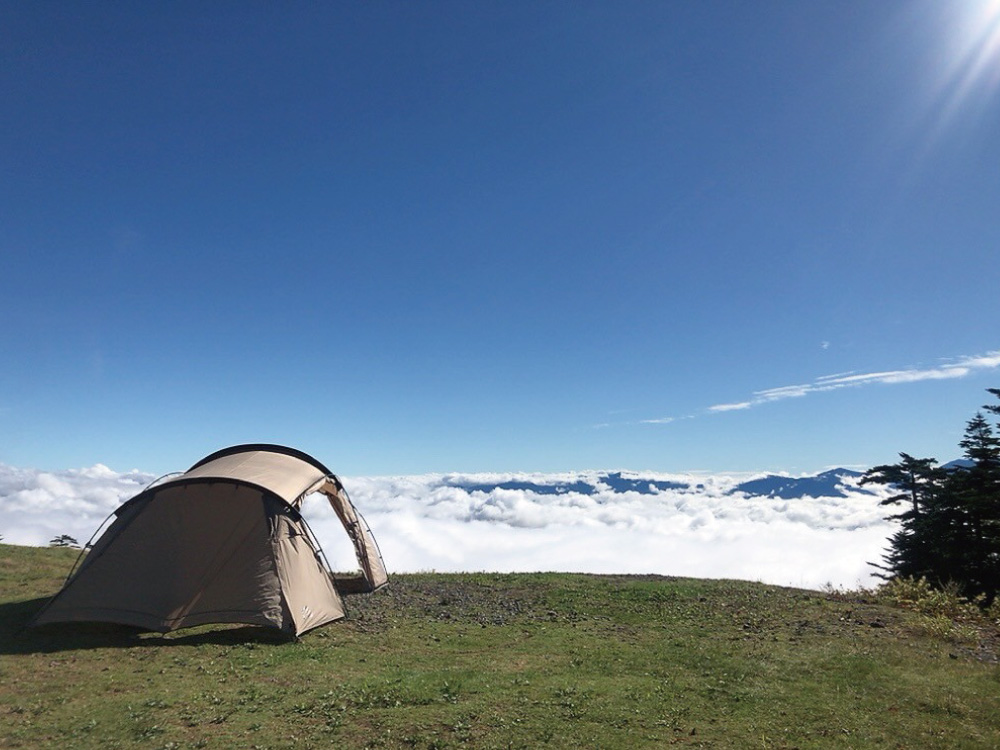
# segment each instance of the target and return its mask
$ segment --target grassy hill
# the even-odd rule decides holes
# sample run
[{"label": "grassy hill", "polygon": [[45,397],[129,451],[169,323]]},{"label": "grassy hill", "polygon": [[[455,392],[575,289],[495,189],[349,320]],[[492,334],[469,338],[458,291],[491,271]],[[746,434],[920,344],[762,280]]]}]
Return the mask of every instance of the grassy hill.
[{"label": "grassy hill", "polygon": [[741,582],[648,577],[547,574],[395,575],[387,591],[348,599],[349,619],[311,632],[297,642],[284,642],[257,628],[199,628],[170,635],[133,637],[109,627],[22,631],[21,627],[62,582],[76,552],[0,545],[0,747],[288,748],[335,747],[429,748],[648,747],[773,748],[1000,748],[1000,670],[996,663],[996,633],[981,625],[950,623],[854,597]]}]

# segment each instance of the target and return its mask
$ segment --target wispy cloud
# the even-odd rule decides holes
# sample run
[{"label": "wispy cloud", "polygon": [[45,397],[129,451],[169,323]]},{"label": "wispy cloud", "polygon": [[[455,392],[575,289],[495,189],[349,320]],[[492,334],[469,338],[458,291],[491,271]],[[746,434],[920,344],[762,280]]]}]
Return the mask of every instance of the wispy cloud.
[{"label": "wispy cloud", "polygon": [[752,408],[758,405],[791,398],[800,398],[815,393],[866,386],[874,384],[891,385],[924,381],[963,378],[977,371],[1000,367],[1000,350],[964,357],[929,368],[913,368],[867,373],[848,372],[819,377],[809,383],[781,386],[754,392],[751,399],[736,403],[725,403],[708,407],[708,411],[713,413]]},{"label": "wispy cloud", "polygon": [[665,425],[684,419],[692,419],[701,415],[746,410],[760,405],[791,398],[802,398],[812,394],[850,388],[857,388],[875,384],[892,385],[934,380],[942,380],[964,378],[976,372],[1000,367],[1000,349],[981,354],[960,357],[933,367],[912,368],[864,373],[849,371],[817,377],[812,382],[774,387],[753,392],[751,397],[745,400],[711,405],[701,411],[682,417],[660,417],[617,423],[608,422],[593,426],[597,429],[620,425]]},{"label": "wispy cloud", "polygon": [[709,411],[714,412],[721,412],[739,410],[750,408],[754,403],[750,401],[744,401],[744,402],[720,404],[709,407]]}]

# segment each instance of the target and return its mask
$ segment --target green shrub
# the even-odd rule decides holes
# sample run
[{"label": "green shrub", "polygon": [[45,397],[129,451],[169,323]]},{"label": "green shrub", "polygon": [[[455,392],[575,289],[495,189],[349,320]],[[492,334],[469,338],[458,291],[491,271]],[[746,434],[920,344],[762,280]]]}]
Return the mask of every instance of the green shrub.
[{"label": "green shrub", "polygon": [[957,586],[950,584],[937,588],[931,585],[926,578],[912,578],[894,578],[878,587],[874,593],[877,600],[882,603],[914,611],[932,617],[945,617],[955,620],[980,620],[983,616],[983,611],[980,607],[981,597],[971,601],[960,594]]}]

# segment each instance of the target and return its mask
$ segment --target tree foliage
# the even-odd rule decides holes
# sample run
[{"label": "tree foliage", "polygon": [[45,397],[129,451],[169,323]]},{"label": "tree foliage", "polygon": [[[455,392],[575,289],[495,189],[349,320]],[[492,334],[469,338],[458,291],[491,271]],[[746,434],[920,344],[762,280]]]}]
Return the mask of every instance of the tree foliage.
[{"label": "tree foliage", "polygon": [[49,543],[49,547],[62,547],[77,548],[80,546],[77,540],[69,535],[64,534],[54,537]]},{"label": "tree foliage", "polygon": [[[963,464],[944,468],[933,458],[915,458],[903,452],[898,463],[873,467],[864,476],[861,482],[887,485],[897,491],[882,504],[903,505],[905,509],[889,518],[900,520],[900,529],[890,539],[890,547],[879,566],[885,578],[925,578],[938,586],[953,585],[969,598],[983,596],[988,604],[1000,590],[1000,441],[995,428],[980,411],[968,422],[960,444],[964,459]],[[1000,415],[1000,405],[992,404],[983,407],[988,413]],[[991,394],[1000,398],[1000,389],[988,389]]]}]

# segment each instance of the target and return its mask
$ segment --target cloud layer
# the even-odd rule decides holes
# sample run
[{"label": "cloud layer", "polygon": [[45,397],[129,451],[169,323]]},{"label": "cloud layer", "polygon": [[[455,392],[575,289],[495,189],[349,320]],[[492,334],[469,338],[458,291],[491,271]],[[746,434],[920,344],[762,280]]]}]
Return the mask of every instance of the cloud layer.
[{"label": "cloud layer", "polygon": [[[867,562],[879,560],[894,526],[885,520],[878,495],[858,489],[855,478],[845,476],[836,496],[786,499],[748,495],[737,486],[749,477],[584,472],[554,475],[482,474],[344,478],[344,483],[377,536],[390,571],[573,571],[597,573],[654,573],[670,575],[758,580],[770,583],[816,588],[828,583],[845,587],[874,582]],[[69,534],[84,543],[109,513],[155,477],[138,471],[117,473],[100,464],[88,469],[46,472],[0,465],[0,532],[7,543],[43,545],[58,534]],[[318,496],[306,500],[305,514],[335,569],[354,569],[353,555],[342,528],[323,499]]]}]

